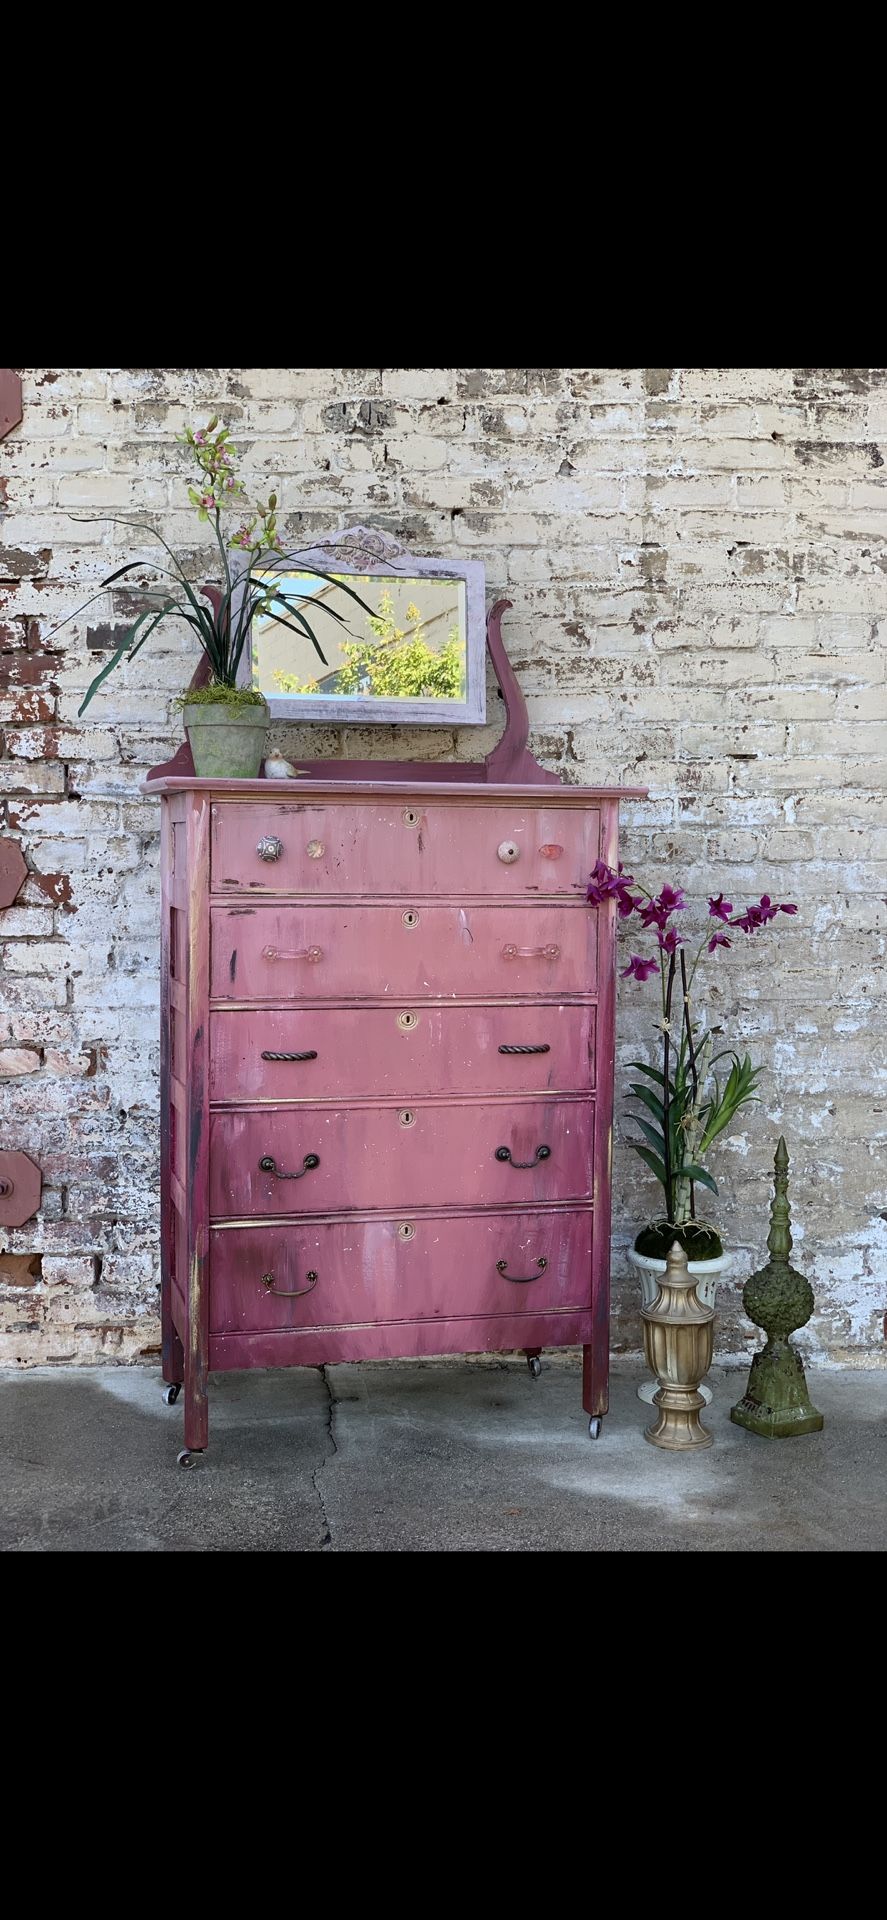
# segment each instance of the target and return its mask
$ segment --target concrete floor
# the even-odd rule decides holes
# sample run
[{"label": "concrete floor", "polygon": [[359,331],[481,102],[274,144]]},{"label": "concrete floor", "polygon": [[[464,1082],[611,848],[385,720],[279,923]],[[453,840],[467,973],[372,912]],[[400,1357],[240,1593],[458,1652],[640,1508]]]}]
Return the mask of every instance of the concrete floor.
[{"label": "concrete floor", "polygon": [[0,1372],[0,1549],[7,1551],[675,1551],[875,1551],[887,1547],[887,1372],[814,1372],[811,1395],[827,1420],[822,1434],[766,1443],[733,1426],[727,1412],[741,1392],[744,1374],[713,1370],[712,1449],[687,1456],[668,1455],[646,1444],[641,1433],[652,1415],[634,1396],[642,1364],[615,1362],[610,1410],[598,1442],[590,1442],[581,1406],[579,1369],[572,1358],[551,1355],[535,1383],[521,1358],[344,1366],[329,1369],[214,1376],[211,1386],[210,1449],[200,1472],[181,1472],[182,1408],[165,1408],[156,1370],[109,1368]]}]

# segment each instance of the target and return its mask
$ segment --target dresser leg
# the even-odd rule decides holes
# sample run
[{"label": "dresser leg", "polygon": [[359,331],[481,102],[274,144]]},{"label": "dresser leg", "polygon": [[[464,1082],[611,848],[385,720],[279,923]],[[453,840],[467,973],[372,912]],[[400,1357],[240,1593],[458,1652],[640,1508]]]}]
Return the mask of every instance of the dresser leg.
[{"label": "dresser leg", "polygon": [[206,1386],[206,1370],[204,1365],[195,1366],[186,1355],[184,1390],[184,1437],[186,1450],[196,1452],[205,1450],[208,1443],[208,1400]]},{"label": "dresser leg", "polygon": [[161,1313],[162,1353],[162,1377],[165,1383],[180,1386],[184,1380],[184,1353],[181,1341],[175,1329],[168,1306],[162,1302]]},{"label": "dresser leg", "polygon": [[605,1349],[602,1355],[597,1347],[586,1345],[583,1349],[583,1409],[593,1420],[607,1413],[609,1405],[608,1388],[608,1354]]}]

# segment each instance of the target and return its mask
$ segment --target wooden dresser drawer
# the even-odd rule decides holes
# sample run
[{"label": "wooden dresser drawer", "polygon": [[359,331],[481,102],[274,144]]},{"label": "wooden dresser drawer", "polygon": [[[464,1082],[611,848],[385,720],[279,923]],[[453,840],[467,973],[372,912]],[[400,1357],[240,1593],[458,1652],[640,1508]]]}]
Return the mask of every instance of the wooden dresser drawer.
[{"label": "wooden dresser drawer", "polygon": [[299,1213],[331,1213],[351,1209],[401,1209],[474,1205],[480,1192],[491,1206],[591,1199],[594,1104],[586,1099],[530,1101],[412,1102],[408,1105],[363,1105],[215,1111],[210,1124],[210,1213],[212,1218]]},{"label": "wooden dresser drawer", "polygon": [[565,893],[582,896],[600,848],[600,813],[593,809],[513,804],[476,806],[435,803],[368,800],[364,803],[325,805],[316,801],[275,801],[213,804],[211,867],[213,890],[244,889],[319,895],[348,893],[398,895]]},{"label": "wooden dresser drawer", "polygon": [[407,1008],[411,999],[528,995],[558,998],[596,993],[598,914],[584,906],[515,903],[501,906],[427,906],[337,905],[214,907],[211,918],[211,992],[213,999],[232,1002],[256,1000],[397,998]]},{"label": "wooden dresser drawer", "polygon": [[211,1234],[210,1326],[213,1335],[428,1320],[550,1314],[590,1306],[593,1217],[591,1211],[548,1211],[539,1214],[472,1214],[311,1222],[213,1230]]},{"label": "wooden dresser drawer", "polygon": [[495,1093],[570,1092],[594,1087],[596,1006],[552,1004],[533,1006],[424,1006],[405,1008],[230,1009],[213,1012],[210,1025],[210,1097],[213,1102],[347,1100],[375,1094],[378,1098],[466,1092]]}]

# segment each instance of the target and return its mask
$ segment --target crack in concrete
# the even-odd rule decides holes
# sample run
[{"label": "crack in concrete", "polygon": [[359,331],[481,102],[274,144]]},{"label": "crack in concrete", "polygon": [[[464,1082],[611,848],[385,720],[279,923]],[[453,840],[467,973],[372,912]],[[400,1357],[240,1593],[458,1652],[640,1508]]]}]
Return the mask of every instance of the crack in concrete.
[{"label": "crack in concrete", "polygon": [[326,1366],[321,1366],[318,1370],[328,1396],[327,1417],[327,1433],[332,1451],[325,1452],[322,1461],[312,1474],[312,1486],[319,1502],[324,1528],[324,1536],[321,1543],[321,1551],[333,1547],[330,1521],[321,1487],[319,1481],[329,1459],[339,1452],[338,1445],[335,1436],[333,1422],[336,1403],[330,1383]]}]

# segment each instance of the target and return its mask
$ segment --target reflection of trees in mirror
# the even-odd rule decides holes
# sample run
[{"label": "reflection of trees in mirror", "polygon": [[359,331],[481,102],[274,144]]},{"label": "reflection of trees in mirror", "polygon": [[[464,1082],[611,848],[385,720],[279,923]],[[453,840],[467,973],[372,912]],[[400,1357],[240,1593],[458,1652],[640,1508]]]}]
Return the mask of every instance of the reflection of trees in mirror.
[{"label": "reflection of trees in mirror", "polygon": [[[425,639],[423,614],[413,601],[405,610],[410,627],[398,627],[394,615],[394,601],[389,589],[380,592],[378,615],[366,614],[366,622],[374,637],[370,640],[338,643],[344,661],[337,673],[324,680],[324,695],[443,699],[459,700],[465,696],[465,644],[457,624],[448,629],[446,641],[438,651]],[[282,694],[314,695],[321,691],[317,680],[301,681],[298,676],[276,669],[272,678]]]}]

